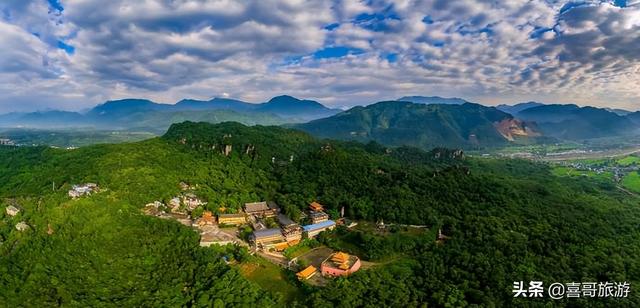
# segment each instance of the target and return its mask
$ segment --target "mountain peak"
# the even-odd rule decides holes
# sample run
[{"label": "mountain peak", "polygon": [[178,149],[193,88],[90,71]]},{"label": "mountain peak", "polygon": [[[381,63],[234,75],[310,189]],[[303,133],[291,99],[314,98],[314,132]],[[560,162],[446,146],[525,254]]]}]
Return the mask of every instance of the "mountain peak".
[{"label": "mountain peak", "polygon": [[126,99],[109,100],[99,106],[119,104],[142,105],[145,104],[155,104],[155,103],[147,99],[129,98],[124,98]]},{"label": "mountain peak", "polygon": [[462,104],[419,104],[403,101],[383,101],[364,107],[356,107],[331,117],[321,119],[298,125],[296,127],[319,137],[363,141],[376,141],[386,145],[395,146],[414,146],[426,149],[434,147],[475,148],[480,147],[501,146],[507,144],[515,138],[533,136],[531,128],[526,128],[522,121],[515,121],[511,115],[494,108],[466,102]]},{"label": "mountain peak", "polygon": [[310,100],[303,100],[287,95],[282,95],[271,98],[268,102],[259,105],[257,109],[259,111],[272,113],[284,117],[298,118],[302,120],[311,120],[333,115],[339,112],[339,110],[330,109],[316,101]]},{"label": "mountain peak", "polygon": [[282,100],[291,101],[300,101],[300,99],[294,97],[289,95],[278,95],[280,96],[276,96],[270,99],[269,102],[278,101],[284,101]]},{"label": "mountain peak", "polygon": [[124,114],[129,113],[141,111],[152,110],[159,110],[166,109],[171,107],[171,105],[161,104],[156,103],[152,101],[145,99],[140,99],[126,98],[128,99],[110,100],[95,107],[89,111],[89,114],[98,114],[102,115],[110,113]]},{"label": "mountain peak", "polygon": [[281,95],[272,98],[265,104],[297,104],[301,105],[302,104],[306,105],[326,108],[325,106],[316,101],[311,100],[299,99],[295,97],[288,95]]}]

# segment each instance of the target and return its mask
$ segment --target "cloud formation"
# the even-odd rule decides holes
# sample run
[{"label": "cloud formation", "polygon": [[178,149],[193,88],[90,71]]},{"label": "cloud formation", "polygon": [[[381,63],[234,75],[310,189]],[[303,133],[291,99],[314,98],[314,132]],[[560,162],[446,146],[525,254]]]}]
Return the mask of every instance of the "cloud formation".
[{"label": "cloud formation", "polygon": [[312,99],[337,107],[368,103],[408,95],[458,96],[487,103],[498,103],[531,100],[566,102],[636,109],[640,99],[640,5],[631,1],[600,1],[508,0],[504,1],[462,0],[330,0],[325,1],[285,0],[242,1],[224,0],[201,1],[191,0],[99,1],[10,0],[0,3],[0,88],[4,94],[0,101],[0,112],[51,108],[76,109],[86,108],[105,100],[126,97],[142,97],[164,102],[174,102],[184,97],[207,98],[225,93],[232,97],[258,102],[284,93]]}]

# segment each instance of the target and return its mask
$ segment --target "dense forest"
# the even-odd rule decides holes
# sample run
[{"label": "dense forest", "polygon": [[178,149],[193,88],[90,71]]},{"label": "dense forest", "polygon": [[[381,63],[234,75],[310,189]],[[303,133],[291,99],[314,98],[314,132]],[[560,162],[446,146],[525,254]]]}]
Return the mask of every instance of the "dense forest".
[{"label": "dense forest", "polygon": [[[0,302],[10,306],[214,306],[279,305],[278,295],[264,291],[222,261],[230,252],[224,248],[199,248],[197,233],[175,222],[144,216],[138,209],[153,200],[167,200],[179,192],[180,181],[196,186],[196,193],[209,202],[207,206],[214,212],[221,207],[237,210],[244,201],[276,200],[288,215],[296,220],[310,201],[319,200],[335,219],[343,206],[347,217],[361,221],[427,225],[430,232],[413,235],[391,232],[385,235],[338,230],[319,239],[326,245],[359,254],[364,260],[377,261],[384,265],[361,271],[348,278],[336,279],[322,289],[297,283],[306,296],[291,305],[327,307],[434,306],[462,307],[467,306],[640,306],[640,297],[633,289],[640,281],[640,215],[639,198],[617,190],[613,184],[589,179],[554,177],[547,165],[525,161],[465,157],[458,151],[437,149],[427,152],[412,148],[388,148],[375,143],[364,144],[315,139],[302,132],[278,127],[247,127],[237,123],[208,124],[187,122],[173,125],[163,137],[128,144],[98,145],[69,150],[40,147],[0,147],[0,196],[4,205],[16,204],[22,211],[15,217],[0,213]],[[513,299],[512,282],[538,280],[546,282],[629,281],[633,287],[627,299]],[[65,194],[72,184],[96,182],[104,191],[82,200],[70,200]],[[450,238],[442,244],[435,244],[435,234],[439,228]],[[31,229],[20,233],[13,226],[23,220]]]},{"label": "dense forest", "polygon": [[499,147],[517,144],[525,144],[543,142],[548,139],[541,137],[533,123],[524,123],[507,113],[494,108],[472,103],[454,104],[424,104],[396,101],[384,101],[362,107],[358,106],[330,117],[318,119],[307,123],[294,124],[294,127],[319,137],[366,142],[372,140],[386,145],[397,146],[412,146],[425,149],[441,146],[469,149],[482,149]]}]

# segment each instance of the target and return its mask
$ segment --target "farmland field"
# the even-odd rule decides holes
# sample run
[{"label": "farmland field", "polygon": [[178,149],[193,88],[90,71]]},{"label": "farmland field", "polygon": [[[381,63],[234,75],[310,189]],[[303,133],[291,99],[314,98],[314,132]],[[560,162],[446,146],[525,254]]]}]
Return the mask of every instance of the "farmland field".
[{"label": "farmland field", "polygon": [[623,178],[622,183],[623,186],[628,189],[632,191],[640,193],[640,174],[637,173],[639,172],[631,172]]}]

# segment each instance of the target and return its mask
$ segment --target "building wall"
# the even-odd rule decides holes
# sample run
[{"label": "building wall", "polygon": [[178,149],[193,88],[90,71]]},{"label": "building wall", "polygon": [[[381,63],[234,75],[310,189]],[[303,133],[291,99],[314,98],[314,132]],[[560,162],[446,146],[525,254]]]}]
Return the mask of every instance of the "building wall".
[{"label": "building wall", "polygon": [[328,217],[313,217],[311,218],[312,224],[314,224],[326,221],[328,220]]},{"label": "building wall", "polygon": [[359,270],[361,266],[361,262],[359,258],[358,258],[354,264],[350,269],[350,271],[349,269],[350,274],[355,272]]},{"label": "building wall", "polygon": [[309,231],[307,236],[310,238],[317,236],[320,232],[327,230],[331,230],[335,227],[334,226],[330,226],[330,227],[320,229]]},{"label": "building wall", "polygon": [[341,276],[345,276],[353,273],[359,270],[361,266],[361,263],[359,259],[352,265],[351,269],[345,270],[344,270],[330,266],[327,266],[323,263],[321,266],[321,270],[323,275],[326,276],[335,276],[333,277]]},{"label": "building wall", "polygon": [[275,235],[271,236],[258,238],[256,238],[255,242],[257,243],[272,242],[270,241],[284,240],[284,237],[281,235]]},{"label": "building wall", "polygon": [[249,215],[260,216],[269,217],[273,217],[277,215],[277,211],[276,211],[272,209],[267,209],[269,210],[248,211],[244,211]]},{"label": "building wall", "polygon": [[328,266],[325,266],[324,263],[321,267],[322,273],[324,276],[332,276],[336,277],[341,276],[345,276],[349,274],[349,272],[341,269]]},{"label": "building wall", "polygon": [[290,242],[291,241],[297,240],[301,240],[302,236],[302,234],[300,233],[293,233],[285,236],[285,239]]}]

